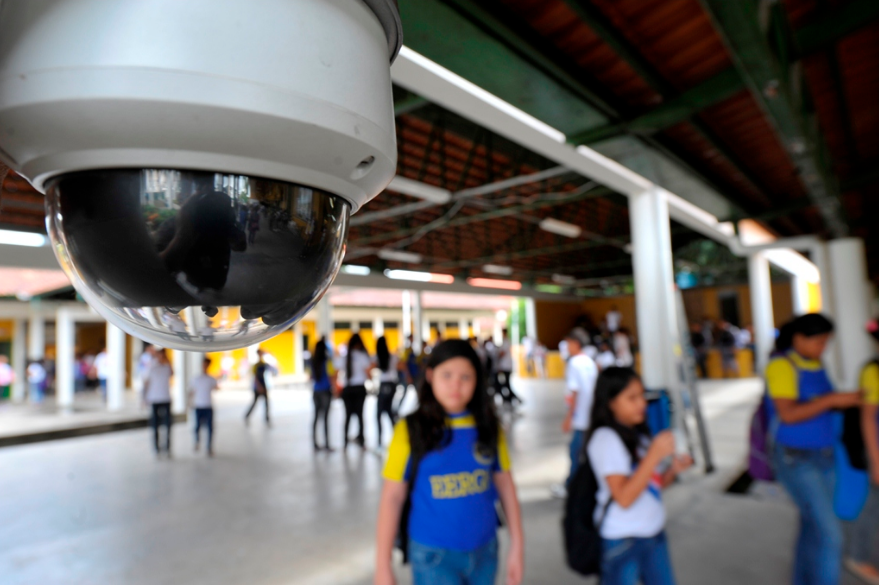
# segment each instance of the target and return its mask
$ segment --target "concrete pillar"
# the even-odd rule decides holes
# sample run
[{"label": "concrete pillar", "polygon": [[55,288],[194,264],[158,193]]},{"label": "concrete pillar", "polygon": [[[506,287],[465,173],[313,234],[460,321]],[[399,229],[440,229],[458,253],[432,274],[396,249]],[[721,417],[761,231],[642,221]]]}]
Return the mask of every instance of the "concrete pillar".
[{"label": "concrete pillar", "polygon": [[537,332],[536,311],[535,300],[529,297],[525,299],[525,316],[526,328],[525,335],[532,339],[536,343],[538,339]]},{"label": "concrete pillar", "polygon": [[319,336],[330,342],[332,338],[333,325],[332,316],[332,309],[328,294],[325,294],[318,304],[318,332]]},{"label": "concrete pillar", "polygon": [[404,290],[402,293],[402,313],[403,315],[400,329],[401,339],[401,347],[406,347],[409,337],[412,333],[412,291]]},{"label": "concrete pillar", "polygon": [[458,327],[459,331],[459,338],[464,339],[468,339],[470,336],[468,322],[466,318],[460,318]]},{"label": "concrete pillar", "polygon": [[117,411],[122,409],[124,405],[126,340],[125,332],[108,322],[106,328],[106,343],[108,372],[107,383],[107,409],[111,411]]},{"label": "concrete pillar", "polygon": [[303,343],[303,330],[301,321],[294,323],[292,332],[293,334],[293,373],[297,376],[301,376],[305,374],[305,349]]},{"label": "concrete pillar", "polygon": [[511,344],[514,346],[520,345],[521,341],[521,335],[519,323],[520,319],[520,303],[517,297],[513,302],[511,314],[511,327],[510,334]]},{"label": "concrete pillar", "polygon": [[377,339],[385,334],[384,322],[383,318],[379,315],[374,317],[373,322],[373,334],[376,340]]},{"label": "concrete pillar", "polygon": [[144,341],[135,337],[129,337],[131,345],[131,353],[129,366],[131,374],[131,387],[139,397],[143,390],[143,380],[140,375],[139,368],[140,358],[144,350]]},{"label": "concrete pillar", "polygon": [[42,313],[38,311],[33,311],[30,316],[28,332],[28,358],[32,360],[41,359],[45,357],[45,319]]},{"label": "concrete pillar", "polygon": [[755,349],[756,353],[755,360],[758,374],[762,374],[774,345],[774,318],[772,300],[771,277],[769,263],[764,253],[758,252],[749,256],[748,261],[750,292]]},{"label": "concrete pillar", "polygon": [[171,387],[172,409],[172,414],[181,414],[186,412],[187,364],[187,352],[179,350],[173,350],[172,361],[172,366],[174,374]]},{"label": "concrete pillar", "polygon": [[629,201],[636,307],[642,376],[645,387],[650,390],[671,390],[676,384],[674,349],[672,341],[680,336],[675,333],[677,326],[674,296],[674,279],[668,205],[664,190],[652,189],[643,193],[630,196]]},{"label": "concrete pillar", "polygon": [[412,318],[413,324],[412,328],[413,342],[413,347],[415,352],[420,354],[424,345],[425,336],[424,335],[424,321],[422,309],[422,296],[420,291],[411,291],[410,296],[412,311]]},{"label": "concrete pillar", "polygon": [[858,388],[861,368],[875,355],[872,339],[864,327],[871,317],[867,283],[866,257],[863,240],[859,238],[843,238],[829,242],[828,247],[836,330],[835,338],[839,351],[839,369],[837,373],[837,382],[839,390],[854,390]]},{"label": "concrete pillar", "polygon": [[67,410],[72,409],[74,400],[74,388],[75,380],[74,376],[75,358],[75,322],[70,309],[63,307],[57,310],[56,318],[56,406],[60,409]]},{"label": "concrete pillar", "polygon": [[796,276],[791,277],[791,289],[793,305],[793,312],[795,316],[803,315],[809,312],[809,282],[802,277]]},{"label": "concrete pillar", "polygon": [[26,341],[27,321],[24,319],[17,319],[14,324],[14,329],[12,345],[11,365],[15,376],[11,390],[11,397],[13,402],[20,403],[24,401],[26,393],[26,382],[27,348]]}]

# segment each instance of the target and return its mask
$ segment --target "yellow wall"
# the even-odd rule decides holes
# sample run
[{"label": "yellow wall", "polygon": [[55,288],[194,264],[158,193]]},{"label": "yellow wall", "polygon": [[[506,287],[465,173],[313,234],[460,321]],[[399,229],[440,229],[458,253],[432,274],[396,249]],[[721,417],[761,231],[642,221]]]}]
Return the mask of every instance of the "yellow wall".
[{"label": "yellow wall", "polygon": [[7,342],[12,340],[15,325],[14,321],[10,320],[0,320],[0,341],[4,341]]}]

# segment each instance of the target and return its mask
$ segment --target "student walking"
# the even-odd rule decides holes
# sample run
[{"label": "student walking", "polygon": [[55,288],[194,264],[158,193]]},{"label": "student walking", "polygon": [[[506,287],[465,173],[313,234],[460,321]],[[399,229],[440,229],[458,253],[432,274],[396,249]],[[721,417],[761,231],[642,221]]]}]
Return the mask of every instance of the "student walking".
[{"label": "student walking", "polygon": [[352,417],[356,417],[359,424],[359,431],[355,441],[362,449],[365,445],[363,410],[367,394],[365,383],[373,366],[372,361],[359,334],[355,333],[350,337],[345,363],[346,385],[342,393],[342,397],[345,407],[344,446],[347,447],[349,443],[349,428]]},{"label": "student walking", "polygon": [[411,563],[415,585],[438,583],[453,585],[490,585],[495,583],[498,564],[496,500],[501,502],[510,532],[510,550],[505,571],[505,585],[516,585],[523,580],[524,546],[520,508],[511,473],[506,440],[486,388],[479,358],[466,340],[448,340],[438,345],[431,354],[419,390],[419,409],[396,425],[384,474],[385,480],[379,507],[375,585],[392,585],[396,582],[392,568],[392,550],[399,531],[401,543]]},{"label": "student walking", "polygon": [[610,367],[602,372],[596,383],[594,406],[592,410],[587,445],[588,460],[595,474],[598,486],[595,521],[602,539],[601,585],[674,585],[674,579],[664,530],[666,517],[660,491],[674,480],[677,474],[693,465],[690,456],[673,457],[675,450],[674,435],[669,431],[664,431],[651,440],[650,433],[645,421],[647,404],[642,383],[636,373],[630,368]]},{"label": "student walking", "polygon": [[271,367],[265,359],[265,352],[259,348],[257,351],[258,360],[253,369],[254,382],[253,385],[254,398],[252,403],[244,415],[244,420],[245,424],[249,425],[249,418],[261,397],[264,401],[265,415],[265,423],[267,427],[271,427],[267,377]]},{"label": "student walking", "polygon": [[[335,373],[328,355],[328,350],[325,339],[321,338],[316,345],[312,360],[313,399],[314,407],[313,430],[312,436],[315,451],[325,450],[329,452],[334,451],[330,445],[328,420],[335,387]],[[324,435],[324,441],[323,448],[318,444],[318,422],[323,421]]]},{"label": "student walking", "polygon": [[[879,585],[879,569],[870,563],[870,559],[873,552],[876,534],[879,529],[879,353],[876,358],[865,365],[861,372],[860,387],[863,392],[864,403],[861,413],[861,425],[866,453],[870,480],[870,491],[865,505],[852,527],[848,544],[845,551],[846,555],[845,564],[846,568],[867,583]],[[867,326],[867,331],[879,345],[879,320],[873,319]]]},{"label": "student walking", "polygon": [[194,444],[194,450],[198,453],[200,446],[200,431],[203,425],[206,429],[207,439],[207,457],[213,457],[213,414],[212,393],[219,387],[216,379],[207,372],[212,362],[210,358],[204,357],[202,364],[202,373],[191,381],[189,387],[189,400],[193,407],[196,421],[194,433],[195,437]]},{"label": "student walking", "polygon": [[377,365],[380,371],[380,384],[377,405],[377,416],[378,446],[382,447],[382,421],[383,415],[389,419],[392,427],[396,424],[397,415],[394,409],[394,401],[397,391],[397,385],[399,378],[399,360],[396,355],[390,353],[385,336],[381,336],[377,341],[376,346]]},{"label": "student walking", "polygon": [[[161,456],[163,450],[169,459],[171,455],[171,430],[172,422],[171,405],[170,382],[173,375],[173,370],[169,361],[166,349],[156,349],[144,385],[144,403],[150,405],[151,411],[151,417],[150,421],[154,437],[154,447],[157,458]],[[163,449],[160,446],[160,426],[166,427],[166,436]]]},{"label": "student walking", "polygon": [[[570,357],[566,365],[566,377],[568,411],[562,425],[562,431],[566,433],[573,431],[570,446],[570,457],[571,463],[570,472],[564,487],[569,486],[579,466],[580,456],[587,434],[593,403],[595,386],[599,373],[596,363],[584,352],[589,343],[588,334],[581,328],[575,328],[567,335],[566,340]],[[557,493],[562,494],[563,490],[556,488]]]},{"label": "student walking", "polygon": [[777,477],[800,511],[800,527],[796,547],[793,577],[793,585],[834,585],[839,584],[843,541],[841,526],[835,514],[833,500],[835,478],[834,467],[834,445],[837,439],[831,411],[860,405],[861,398],[858,393],[836,393],[820,359],[834,330],[832,322],[820,314],[808,314],[799,317],[782,327],[776,343],[777,356],[768,363],[765,374],[770,402],[770,420],[777,429],[774,435],[773,461]]},{"label": "student walking", "polygon": [[46,378],[46,371],[45,369],[43,359],[31,360],[27,368],[26,373],[28,383],[29,401],[34,404],[38,404],[42,403],[44,396],[44,390]]},{"label": "student walking", "polygon": [[494,385],[495,389],[501,396],[504,404],[512,405],[514,401],[521,404],[523,400],[511,389],[511,381],[513,366],[512,346],[508,334],[508,332],[505,328],[502,333],[503,339],[501,346],[497,348],[497,358],[494,376]]}]

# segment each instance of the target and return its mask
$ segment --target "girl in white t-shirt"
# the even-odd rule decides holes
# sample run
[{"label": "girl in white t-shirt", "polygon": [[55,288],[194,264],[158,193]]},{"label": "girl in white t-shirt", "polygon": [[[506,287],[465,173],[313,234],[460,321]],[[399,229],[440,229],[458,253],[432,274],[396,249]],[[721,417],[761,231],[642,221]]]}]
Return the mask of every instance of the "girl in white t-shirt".
[{"label": "girl in white t-shirt", "polygon": [[678,473],[693,464],[689,456],[674,457],[675,441],[671,431],[665,431],[652,438],[645,422],[647,404],[642,383],[636,373],[630,368],[610,367],[601,373],[596,384],[587,449],[589,460],[598,481],[598,488],[595,520],[603,540],[602,585],[673,585],[674,581],[664,529],[665,513],[660,491],[672,482]]}]

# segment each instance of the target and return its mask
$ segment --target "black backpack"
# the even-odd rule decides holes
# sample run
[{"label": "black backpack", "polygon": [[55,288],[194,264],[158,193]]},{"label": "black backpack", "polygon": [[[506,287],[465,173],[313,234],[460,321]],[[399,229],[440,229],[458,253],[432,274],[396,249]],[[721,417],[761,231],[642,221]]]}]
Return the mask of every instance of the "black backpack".
[{"label": "black backpack", "polygon": [[601,575],[602,539],[600,535],[600,527],[613,499],[611,498],[605,506],[598,526],[594,521],[594,517],[597,501],[598,482],[587,455],[587,442],[585,442],[579,456],[579,466],[569,485],[563,520],[563,537],[567,564],[574,571],[584,576]]},{"label": "black backpack", "polygon": [[[856,469],[861,470],[867,470],[868,466],[868,460],[862,432],[861,419],[861,409],[858,407],[852,407],[843,411],[843,425],[842,442],[844,446],[851,466]],[[875,365],[879,366],[879,358],[875,358],[866,365]]]}]

